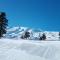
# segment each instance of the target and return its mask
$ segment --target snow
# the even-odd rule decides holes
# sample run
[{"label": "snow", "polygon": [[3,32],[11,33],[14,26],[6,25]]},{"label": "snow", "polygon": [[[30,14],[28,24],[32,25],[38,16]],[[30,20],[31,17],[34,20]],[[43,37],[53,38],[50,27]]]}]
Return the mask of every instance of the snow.
[{"label": "snow", "polygon": [[59,32],[51,31],[44,31],[40,29],[33,29],[26,27],[25,27],[15,26],[17,27],[7,28],[7,32],[6,35],[3,36],[6,38],[14,39],[13,38],[15,39],[16,38],[20,39],[19,38],[23,35],[24,35],[27,30],[30,34],[30,38],[28,39],[33,40],[39,40],[39,36],[40,38],[43,34],[44,32],[46,36],[46,40],[59,40],[60,39],[59,36]]},{"label": "snow", "polygon": [[27,40],[20,40],[22,39],[18,40],[6,39],[0,39],[0,60],[60,60],[60,41],[41,41]]},{"label": "snow", "polygon": [[17,30],[18,29],[20,28],[18,27],[14,27],[6,30],[8,31],[8,32]]}]

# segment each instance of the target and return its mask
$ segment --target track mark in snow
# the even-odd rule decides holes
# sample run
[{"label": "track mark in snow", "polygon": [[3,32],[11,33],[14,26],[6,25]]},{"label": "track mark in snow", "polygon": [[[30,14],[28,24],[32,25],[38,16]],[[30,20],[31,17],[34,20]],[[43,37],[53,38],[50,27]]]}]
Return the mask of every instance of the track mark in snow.
[{"label": "track mark in snow", "polygon": [[[14,57],[17,56],[17,55],[14,55],[15,54],[15,52],[18,52],[18,55],[19,55],[19,52],[21,53],[22,52],[22,53],[24,52],[29,55],[28,55],[37,56],[41,58],[44,58],[49,60],[50,59],[50,60],[57,60],[57,58],[59,58],[60,57],[60,54],[59,53],[60,53],[60,48],[59,48],[59,45],[54,45],[54,44],[51,45],[51,44],[49,44],[47,43],[47,44],[45,44],[43,42],[39,44],[37,44],[34,42],[33,43],[29,41],[26,41],[26,42],[25,41],[20,41],[20,43],[15,43],[12,40],[11,42],[3,42],[3,41],[0,41],[0,60],[3,60],[3,57],[5,58],[7,57],[7,58],[12,57],[14,55]],[[10,53],[12,54],[12,56],[11,55],[9,55]],[[9,55],[8,57],[7,55]],[[15,60],[15,59],[12,59]],[[16,51],[14,52],[14,51]],[[58,54],[56,55],[56,54]],[[4,56],[2,57],[2,56]],[[13,52],[12,51],[13,51]],[[11,52],[12,52],[12,53]],[[11,59],[10,59],[11,60]]]},{"label": "track mark in snow", "polygon": [[45,45],[47,46],[40,45],[30,44],[26,43],[22,43],[20,46],[16,47],[17,50],[21,50],[26,52],[26,53],[38,56],[43,57],[48,59],[52,59],[51,58],[53,59],[55,56],[57,50],[56,47],[52,46]]}]

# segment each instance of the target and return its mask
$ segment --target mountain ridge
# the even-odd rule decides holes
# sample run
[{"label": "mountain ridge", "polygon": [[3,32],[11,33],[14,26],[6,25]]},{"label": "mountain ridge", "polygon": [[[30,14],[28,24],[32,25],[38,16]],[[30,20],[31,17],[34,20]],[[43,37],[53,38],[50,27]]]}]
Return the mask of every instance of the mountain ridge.
[{"label": "mountain ridge", "polygon": [[[39,35],[40,37],[44,32],[46,36],[46,40],[59,40],[59,32],[57,31],[58,32],[52,31],[44,31],[41,29],[37,29],[26,27],[14,26],[16,27],[9,28],[11,27],[7,28],[7,32],[4,37],[7,38],[11,38],[9,39],[16,38],[20,39],[23,34],[27,31],[30,33],[30,39],[35,40],[38,40],[39,39]],[[35,38],[36,38],[37,39],[35,39]]]}]

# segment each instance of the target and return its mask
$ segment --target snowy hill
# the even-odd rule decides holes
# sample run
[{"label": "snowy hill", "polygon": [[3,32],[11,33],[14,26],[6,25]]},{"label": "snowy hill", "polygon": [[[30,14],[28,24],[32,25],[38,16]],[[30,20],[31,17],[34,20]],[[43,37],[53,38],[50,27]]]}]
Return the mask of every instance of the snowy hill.
[{"label": "snowy hill", "polygon": [[16,39],[20,39],[20,38],[26,31],[30,32],[30,38],[28,39],[33,40],[38,40],[40,35],[41,37],[44,32],[46,36],[46,40],[59,40],[59,32],[49,31],[43,31],[40,29],[33,29],[26,27],[21,27],[17,26],[19,27],[15,27],[9,28],[7,30],[7,34],[3,37],[8,38],[12,39],[12,38]]},{"label": "snowy hill", "polygon": [[22,39],[18,40],[6,39],[0,39],[0,60],[60,60],[60,41],[41,41],[27,40],[20,40]]}]

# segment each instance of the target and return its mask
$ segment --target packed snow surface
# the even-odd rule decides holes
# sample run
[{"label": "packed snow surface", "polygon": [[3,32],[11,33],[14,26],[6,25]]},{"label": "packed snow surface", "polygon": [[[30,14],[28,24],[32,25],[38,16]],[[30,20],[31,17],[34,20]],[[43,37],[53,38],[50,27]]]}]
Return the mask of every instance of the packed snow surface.
[{"label": "packed snow surface", "polygon": [[60,60],[60,41],[42,41],[28,40],[20,40],[22,39],[18,40],[6,39],[0,39],[0,60]]}]

